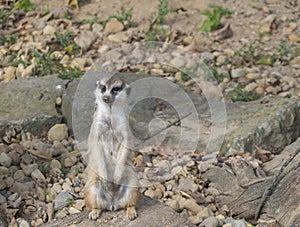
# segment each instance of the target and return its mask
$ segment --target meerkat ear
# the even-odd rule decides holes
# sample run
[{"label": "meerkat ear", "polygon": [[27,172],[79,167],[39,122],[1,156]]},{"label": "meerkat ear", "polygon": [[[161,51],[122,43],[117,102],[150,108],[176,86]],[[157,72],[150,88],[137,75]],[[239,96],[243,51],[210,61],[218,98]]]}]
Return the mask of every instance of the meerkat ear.
[{"label": "meerkat ear", "polygon": [[126,84],[125,88],[125,92],[127,96],[129,95],[131,91],[131,87],[130,86]]},{"label": "meerkat ear", "polygon": [[100,82],[101,81],[96,81],[96,88],[99,88]]}]

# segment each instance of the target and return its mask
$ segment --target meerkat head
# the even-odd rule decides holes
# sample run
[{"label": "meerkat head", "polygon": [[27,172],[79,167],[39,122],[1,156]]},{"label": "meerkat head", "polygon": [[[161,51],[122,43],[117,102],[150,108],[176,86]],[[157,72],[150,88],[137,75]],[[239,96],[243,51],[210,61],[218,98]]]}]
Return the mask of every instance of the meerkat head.
[{"label": "meerkat head", "polygon": [[117,99],[124,98],[128,96],[130,92],[130,88],[123,80],[116,76],[111,76],[113,77],[105,77],[101,80],[96,83],[97,84],[96,93],[95,91],[97,101],[103,102],[107,104],[111,104]]}]

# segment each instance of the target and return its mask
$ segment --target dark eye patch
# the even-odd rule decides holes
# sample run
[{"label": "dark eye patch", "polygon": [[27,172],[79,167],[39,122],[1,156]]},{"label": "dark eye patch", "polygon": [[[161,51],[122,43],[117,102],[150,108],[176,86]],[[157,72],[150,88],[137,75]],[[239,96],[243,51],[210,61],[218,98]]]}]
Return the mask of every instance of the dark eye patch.
[{"label": "dark eye patch", "polygon": [[116,94],[122,90],[122,87],[115,87],[113,88],[112,89],[112,93],[115,94]]},{"label": "dark eye patch", "polygon": [[99,88],[101,91],[101,93],[104,93],[106,90],[106,86],[105,85],[101,85],[100,83]]}]

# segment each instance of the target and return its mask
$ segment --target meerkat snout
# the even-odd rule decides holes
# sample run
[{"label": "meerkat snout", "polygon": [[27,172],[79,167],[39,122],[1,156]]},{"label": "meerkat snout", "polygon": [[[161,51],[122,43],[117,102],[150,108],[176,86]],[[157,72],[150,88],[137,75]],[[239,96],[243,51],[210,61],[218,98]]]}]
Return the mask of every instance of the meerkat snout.
[{"label": "meerkat snout", "polygon": [[98,94],[97,97],[103,101],[105,103],[110,104],[114,102],[116,98],[120,96],[123,91],[124,91],[125,94],[123,95],[128,96],[130,92],[130,88],[123,80],[118,77],[114,76],[110,77],[106,77],[99,81],[97,81],[97,86],[96,93]]}]

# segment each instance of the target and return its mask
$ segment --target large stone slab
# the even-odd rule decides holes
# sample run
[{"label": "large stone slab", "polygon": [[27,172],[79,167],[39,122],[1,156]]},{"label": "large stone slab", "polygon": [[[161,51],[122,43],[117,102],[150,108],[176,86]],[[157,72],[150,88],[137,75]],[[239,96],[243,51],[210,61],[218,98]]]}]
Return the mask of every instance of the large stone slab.
[{"label": "large stone slab", "polygon": [[290,144],[300,136],[300,107],[299,99],[294,99],[282,98],[275,96],[270,96],[257,101],[246,103],[241,103],[227,104],[227,128],[226,137],[220,152],[225,155],[232,155],[237,153],[250,152],[255,152],[255,145],[261,148],[267,149],[276,154],[280,152],[284,147]]},{"label": "large stone slab", "polygon": [[[196,149],[197,152],[212,153],[220,152],[221,155],[231,155],[246,152],[255,152],[255,146],[270,150],[274,153],[278,153],[287,145],[296,140],[300,135],[300,121],[299,100],[270,96],[257,101],[246,103],[242,102],[234,103],[226,103],[226,110],[223,109],[224,102],[220,101],[207,101],[210,97],[201,96],[187,91],[186,93],[192,101],[198,115],[198,119],[192,118],[186,119],[191,124],[198,124],[200,129],[199,138],[199,142]],[[66,119],[70,128],[75,128],[75,136],[78,138],[87,138],[89,131],[95,106],[94,101],[94,96],[95,82],[105,74],[91,72],[85,75],[84,81],[76,80],[70,82],[63,99],[63,114]],[[130,114],[130,127],[135,136],[143,138],[149,135],[149,122],[154,127],[160,127],[161,121],[151,121],[157,119],[156,110],[158,104],[157,100],[148,98],[135,105]],[[177,146],[179,136],[182,135],[179,127],[173,126],[168,129],[165,135],[166,139],[164,142],[174,147]],[[166,122],[172,122],[178,118],[178,110],[167,104],[169,100],[165,100],[165,108],[160,118]],[[149,75],[133,74],[126,74],[120,73],[119,76],[129,84],[142,79],[155,77]],[[174,87],[167,91],[161,91],[160,94],[171,92],[175,97],[182,88],[178,87]],[[179,109],[192,109],[189,105],[181,100],[177,102]],[[187,136],[181,146],[187,146],[194,142],[191,137]],[[76,97],[75,108],[73,105],[73,98],[76,91]],[[223,137],[226,132],[226,137],[222,146]],[[72,114],[75,119],[72,126]],[[215,106],[213,110],[211,108]]]},{"label": "large stone slab", "polygon": [[50,223],[41,225],[41,227],[49,227],[72,226],[77,227],[85,226],[89,226],[93,227],[100,226],[106,227],[115,226],[127,226],[136,227],[145,226],[150,227],[165,226],[179,226],[183,227],[194,226],[189,223],[186,217],[183,217],[166,205],[160,202],[154,200],[144,196],[141,206],[137,208],[138,216],[134,221],[129,221],[126,216],[124,210],[113,212],[103,212],[100,218],[96,221],[92,221],[88,219],[88,212],[83,212],[72,215],[66,217]]},{"label": "large stone slab", "polygon": [[48,77],[36,78],[26,78],[20,79],[7,83],[0,83],[0,124],[4,128],[9,124],[13,124],[21,126],[26,131],[28,131],[36,135],[40,135],[48,131],[51,126],[62,121],[62,116],[57,111],[56,106],[56,97],[62,96],[66,81],[61,80],[55,76],[46,76]]}]

